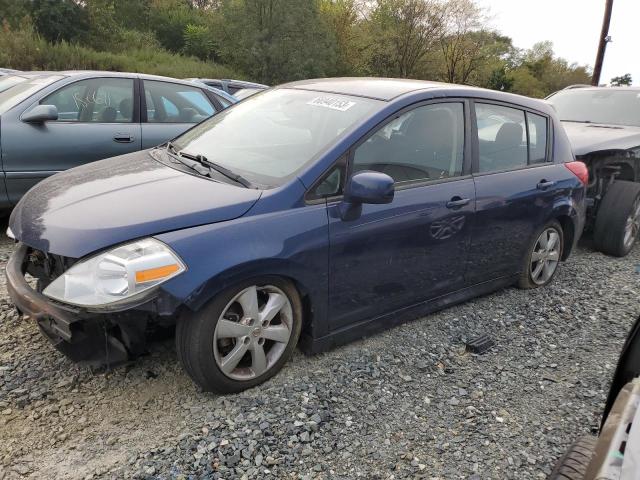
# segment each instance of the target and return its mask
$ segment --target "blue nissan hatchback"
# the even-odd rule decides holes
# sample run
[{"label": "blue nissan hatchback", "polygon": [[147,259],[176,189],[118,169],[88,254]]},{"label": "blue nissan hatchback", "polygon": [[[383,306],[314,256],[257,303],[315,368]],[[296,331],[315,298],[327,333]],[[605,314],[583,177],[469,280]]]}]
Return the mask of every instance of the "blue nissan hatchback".
[{"label": "blue nissan hatchback", "polygon": [[317,352],[463,300],[514,284],[526,289],[547,285],[573,248],[584,226],[586,167],[575,161],[566,137],[551,107],[542,102],[505,93],[420,81],[357,78],[312,80],[284,85],[258,94],[222,112],[161,147],[85,165],[48,178],[25,195],[13,211],[8,232],[19,243],[7,266],[8,291],[19,310],[33,318],[56,346],[73,359],[93,363],[116,363],[144,352],[146,335],[155,327],[175,325],[178,356],[191,377],[206,391],[235,392],[261,383],[281,369],[299,342],[306,352]]}]

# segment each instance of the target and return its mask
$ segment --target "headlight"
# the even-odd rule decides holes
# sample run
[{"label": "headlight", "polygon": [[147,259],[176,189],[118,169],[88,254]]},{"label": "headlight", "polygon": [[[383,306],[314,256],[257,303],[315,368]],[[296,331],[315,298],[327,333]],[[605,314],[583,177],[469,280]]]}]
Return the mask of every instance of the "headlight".
[{"label": "headlight", "polygon": [[158,240],[148,238],[120,246],[77,263],[50,284],[43,292],[48,297],[65,303],[87,307],[107,307],[136,297],[183,272],[186,268],[180,258],[167,246]]}]

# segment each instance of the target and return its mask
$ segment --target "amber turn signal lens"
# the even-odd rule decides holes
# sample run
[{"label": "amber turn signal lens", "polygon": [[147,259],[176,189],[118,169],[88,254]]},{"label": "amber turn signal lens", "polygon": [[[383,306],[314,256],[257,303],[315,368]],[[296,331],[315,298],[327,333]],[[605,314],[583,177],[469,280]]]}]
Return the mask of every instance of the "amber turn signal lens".
[{"label": "amber turn signal lens", "polygon": [[179,270],[179,264],[173,264],[165,266],[139,271],[135,275],[136,283],[143,283],[160,279],[169,276]]}]

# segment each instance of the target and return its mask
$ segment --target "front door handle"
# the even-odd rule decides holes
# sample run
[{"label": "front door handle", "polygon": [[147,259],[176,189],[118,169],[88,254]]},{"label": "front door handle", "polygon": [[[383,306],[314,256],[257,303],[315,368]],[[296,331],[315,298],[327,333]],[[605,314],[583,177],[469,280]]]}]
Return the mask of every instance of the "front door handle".
[{"label": "front door handle", "polygon": [[542,190],[544,190],[551,187],[555,185],[557,183],[554,181],[548,181],[544,179],[537,184],[537,189]]},{"label": "front door handle", "polygon": [[449,208],[459,208],[468,204],[472,200],[468,198],[462,198],[458,196],[453,196],[451,200],[446,203],[446,207]]},{"label": "front door handle", "polygon": [[133,136],[129,134],[121,133],[117,133],[113,138],[114,141],[118,143],[132,143],[134,140]]}]

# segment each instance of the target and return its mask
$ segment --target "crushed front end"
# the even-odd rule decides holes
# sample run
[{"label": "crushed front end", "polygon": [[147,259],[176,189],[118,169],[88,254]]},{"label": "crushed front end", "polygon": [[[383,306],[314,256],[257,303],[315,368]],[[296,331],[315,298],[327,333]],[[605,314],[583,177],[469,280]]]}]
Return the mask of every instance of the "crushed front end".
[{"label": "crushed front end", "polygon": [[41,331],[57,349],[74,361],[83,363],[95,368],[111,368],[145,353],[147,336],[158,326],[167,326],[174,323],[174,314],[178,306],[174,300],[158,291],[134,306],[120,311],[95,311],[58,302],[41,293],[47,286],[76,263],[76,259],[51,254],[30,247],[19,242],[6,267],[7,290],[15,306],[24,316],[36,321]]}]

